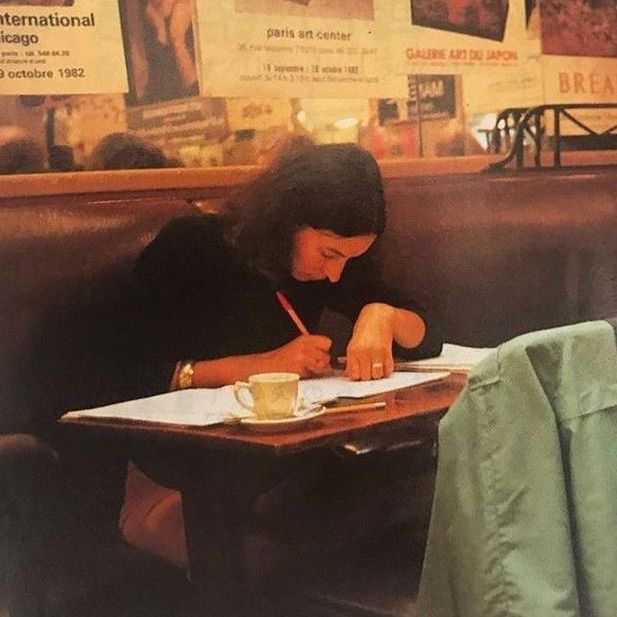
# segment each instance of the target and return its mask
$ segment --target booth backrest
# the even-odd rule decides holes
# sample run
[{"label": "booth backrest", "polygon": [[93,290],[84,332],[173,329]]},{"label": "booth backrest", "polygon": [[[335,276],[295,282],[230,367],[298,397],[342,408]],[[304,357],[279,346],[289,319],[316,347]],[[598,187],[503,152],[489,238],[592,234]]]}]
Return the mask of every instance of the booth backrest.
[{"label": "booth backrest", "polygon": [[197,212],[197,207],[183,199],[168,196],[117,200],[85,195],[28,198],[0,200],[0,432],[29,429],[29,413],[23,389],[28,381],[23,378],[54,358],[32,358],[32,347],[44,324],[55,315],[73,314],[118,290],[127,279],[137,255],[163,225],[171,218]]},{"label": "booth backrest", "polygon": [[[394,287],[400,288],[441,317],[446,341],[480,346],[497,344],[523,332],[617,314],[617,166],[574,171],[548,171],[501,175],[465,174],[428,177],[384,173],[389,222],[382,243],[385,280]],[[128,190],[121,193],[92,193],[0,199],[0,430],[9,431],[29,412],[20,406],[21,377],[34,369],[28,365],[33,338],[45,317],[76,311],[119,289],[139,252],[168,219],[206,209],[216,209],[224,197],[247,176],[241,174],[235,183],[226,171],[225,182],[217,183],[215,177],[204,187],[152,190]]]},{"label": "booth backrest", "polygon": [[392,285],[413,292],[424,305],[441,315],[446,341],[478,346],[494,346],[524,332],[617,314],[617,167],[606,167],[573,171],[549,171],[501,175],[468,174],[453,176],[393,178],[386,180],[386,193],[389,204],[388,226],[384,241],[384,278]]}]

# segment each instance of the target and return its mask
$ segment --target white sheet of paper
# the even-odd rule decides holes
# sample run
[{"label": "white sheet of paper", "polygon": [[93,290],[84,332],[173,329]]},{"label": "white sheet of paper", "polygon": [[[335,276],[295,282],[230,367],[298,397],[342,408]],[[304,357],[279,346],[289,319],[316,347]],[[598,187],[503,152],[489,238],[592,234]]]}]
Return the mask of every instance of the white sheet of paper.
[{"label": "white sheet of paper", "polygon": [[[141,399],[124,402],[88,410],[72,411],[65,414],[63,418],[104,418],[181,425],[204,426],[216,424],[235,416],[247,417],[252,414],[240,406],[235,399],[232,385],[214,389],[193,389],[181,390]],[[300,382],[300,395],[306,404],[322,403],[340,398],[362,398],[420,384],[447,376],[447,372],[433,373],[395,373],[388,378],[373,381],[359,382],[351,381],[340,375],[330,377],[304,380]]]},{"label": "white sheet of paper", "polygon": [[211,389],[190,389],[171,392],[151,397],[124,402],[88,410],[73,411],[65,414],[64,418],[77,418],[81,417],[98,418],[107,418],[184,425],[205,426],[219,423],[228,418],[235,416],[251,416],[250,412],[242,408],[235,399],[232,386],[226,386],[221,388]]},{"label": "white sheet of paper", "polygon": [[490,355],[494,350],[494,348],[476,348],[444,343],[442,353],[437,357],[414,361],[396,363],[396,369],[400,371],[417,369],[430,370],[469,370]]},{"label": "white sheet of paper", "polygon": [[424,373],[394,372],[390,377],[382,379],[369,381],[352,381],[341,375],[329,377],[304,380],[300,382],[300,394],[306,403],[310,404],[319,402],[323,403],[340,398],[360,398],[377,395],[399,389],[417,385],[442,378],[449,374],[445,372]]}]

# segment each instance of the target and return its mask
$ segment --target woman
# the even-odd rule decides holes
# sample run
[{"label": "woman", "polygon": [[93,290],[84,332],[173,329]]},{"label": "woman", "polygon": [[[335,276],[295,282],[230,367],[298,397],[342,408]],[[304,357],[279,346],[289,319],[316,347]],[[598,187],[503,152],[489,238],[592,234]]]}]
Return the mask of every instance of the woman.
[{"label": "woman", "polygon": [[[283,291],[311,333],[317,333],[322,311],[327,307],[348,317],[354,325],[346,350],[346,375],[355,380],[380,379],[393,372],[393,351],[405,358],[437,355],[442,343],[412,302],[387,289],[374,274],[371,255],[385,225],[385,204],[380,170],[369,153],[353,145],[306,145],[280,158],[231,200],[221,215],[206,215],[172,221],[143,252],[136,266],[134,283],[121,336],[130,355],[148,359],[140,371],[131,371],[131,376],[142,376],[132,384],[133,396],[144,396],[179,387],[215,387],[245,379],[252,373],[289,370],[305,376],[321,376],[331,371],[331,339],[319,334],[301,334],[276,299],[276,291]],[[153,530],[141,522],[147,511],[157,506],[144,498],[143,477],[135,470],[129,478],[122,524],[126,540],[180,562],[187,558],[179,547],[178,529],[181,525],[179,499],[175,493],[160,494],[156,502],[168,501]],[[320,462],[312,461],[309,469],[295,470],[295,480],[283,485],[298,493],[298,482],[315,486],[322,469],[330,484],[337,478],[347,484],[346,472],[332,473],[337,463],[325,454]],[[286,489],[275,489],[256,504],[260,512],[291,507]]]}]

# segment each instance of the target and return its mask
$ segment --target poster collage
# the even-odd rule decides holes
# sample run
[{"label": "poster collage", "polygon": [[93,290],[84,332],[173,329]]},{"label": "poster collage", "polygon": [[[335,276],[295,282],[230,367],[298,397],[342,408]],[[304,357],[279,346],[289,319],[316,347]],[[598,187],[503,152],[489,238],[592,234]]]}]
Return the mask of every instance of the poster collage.
[{"label": "poster collage", "polygon": [[617,98],[617,4],[609,0],[0,0],[0,95],[85,95],[122,93],[129,126],[152,139],[187,144],[195,136],[215,142],[231,132],[263,130],[294,120],[323,131],[344,130],[344,119],[355,118],[358,123],[393,120],[420,121],[479,118],[508,107],[528,107],[544,103],[616,102]]}]

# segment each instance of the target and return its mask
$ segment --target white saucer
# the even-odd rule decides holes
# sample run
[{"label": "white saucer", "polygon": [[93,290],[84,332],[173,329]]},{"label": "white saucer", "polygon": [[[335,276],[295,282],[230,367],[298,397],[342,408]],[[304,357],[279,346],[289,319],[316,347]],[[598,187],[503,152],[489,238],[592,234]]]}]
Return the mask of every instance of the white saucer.
[{"label": "white saucer", "polygon": [[299,415],[295,415],[287,418],[275,419],[258,419],[253,417],[241,418],[238,423],[247,429],[258,432],[282,432],[301,428],[314,419],[324,414],[326,411],[325,407],[321,406],[314,411]]}]

